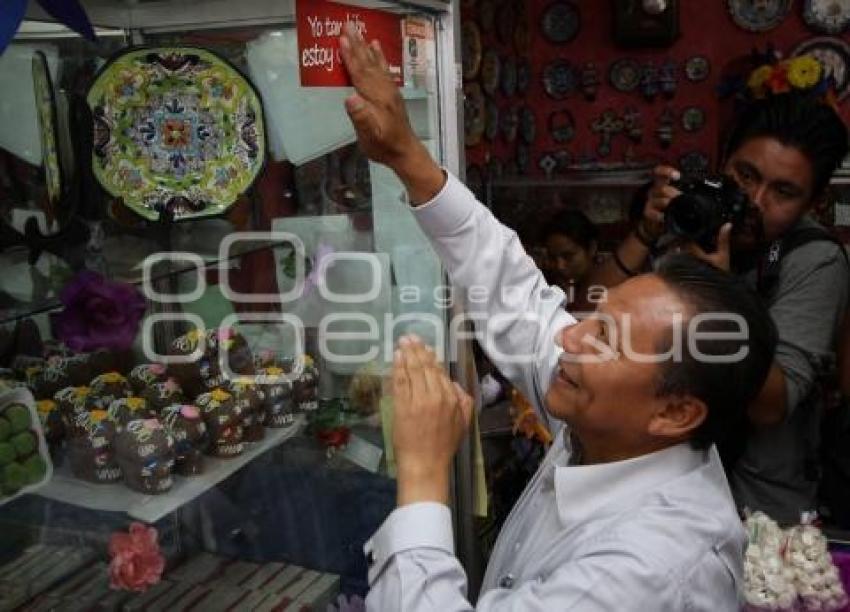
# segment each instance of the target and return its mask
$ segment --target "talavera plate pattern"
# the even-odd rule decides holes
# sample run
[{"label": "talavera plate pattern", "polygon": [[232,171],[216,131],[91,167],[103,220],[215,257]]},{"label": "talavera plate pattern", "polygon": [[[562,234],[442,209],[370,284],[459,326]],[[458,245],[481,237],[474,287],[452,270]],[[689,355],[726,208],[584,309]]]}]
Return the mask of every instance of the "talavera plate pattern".
[{"label": "talavera plate pattern", "polygon": [[155,221],[166,208],[173,213],[175,220],[222,214],[251,186],[261,170],[265,159],[266,142],[261,99],[247,79],[222,58],[204,49],[191,47],[134,48],[113,58],[98,74],[87,98],[94,122],[93,168],[96,177],[107,191],[141,216]]},{"label": "talavera plate pattern", "polygon": [[32,73],[39,133],[48,199],[53,204],[57,203],[61,195],[62,189],[62,176],[58,153],[56,109],[54,90],[45,55],[37,50],[32,57]]}]

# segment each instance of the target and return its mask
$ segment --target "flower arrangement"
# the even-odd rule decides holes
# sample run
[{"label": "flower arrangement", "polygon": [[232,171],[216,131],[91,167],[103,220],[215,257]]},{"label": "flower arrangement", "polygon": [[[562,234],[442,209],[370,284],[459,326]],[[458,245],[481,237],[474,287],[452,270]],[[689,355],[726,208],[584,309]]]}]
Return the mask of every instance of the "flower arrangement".
[{"label": "flower arrangement", "polygon": [[94,272],[84,270],[75,276],[63,289],[60,296],[64,309],[52,316],[52,323],[57,338],[61,340],[71,349],[78,352],[92,351],[101,348],[115,350],[125,350],[131,346],[138,332],[141,320],[146,310],[145,300],[137,288],[129,284],[111,281]]},{"label": "flower arrangement", "polygon": [[762,65],[755,69],[750,75],[747,81],[747,86],[754,98],[760,99],[769,94],[775,94],[788,93],[794,89],[801,90],[823,89],[823,93],[826,93],[828,86],[827,79],[823,78],[824,71],[820,62],[812,56],[804,55],[790,59]]},{"label": "flower arrangement", "polygon": [[112,534],[109,544],[110,561],[109,568],[111,588],[143,592],[160,581],[165,565],[165,561],[159,547],[157,529],[134,521],[129,527],[128,532],[116,532]]},{"label": "flower arrangement", "polygon": [[746,105],[752,102],[776,95],[797,93],[819,97],[822,101],[838,111],[834,88],[834,81],[817,58],[811,55],[802,55],[784,60],[776,50],[770,47],[764,52],[758,52],[754,50],[747,63],[756,67],[747,74],[743,71],[729,74],[719,82],[717,92],[721,98],[734,97],[737,101]]}]

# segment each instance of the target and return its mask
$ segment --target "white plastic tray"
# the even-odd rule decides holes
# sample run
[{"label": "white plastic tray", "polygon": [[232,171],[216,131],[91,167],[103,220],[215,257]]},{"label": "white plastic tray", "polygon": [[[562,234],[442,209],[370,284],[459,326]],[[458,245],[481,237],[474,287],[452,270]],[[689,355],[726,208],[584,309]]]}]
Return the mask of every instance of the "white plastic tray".
[{"label": "white plastic tray", "polygon": [[96,484],[75,478],[66,464],[56,470],[50,484],[37,492],[41,496],[74,505],[101,511],[125,512],[131,517],[144,522],[152,523],[171,513],[216,485],[265,452],[299,433],[306,423],[305,416],[299,415],[290,427],[283,429],[266,429],[264,440],[254,443],[246,443],[244,453],[231,459],[221,459],[204,456],[204,472],[198,476],[186,477],[175,475],[172,489],[167,493],[156,495],[148,495],[131,490],[120,482],[113,484]]},{"label": "white plastic tray", "polygon": [[34,398],[28,389],[21,387],[0,393],[0,413],[1,415],[9,404],[21,404],[27,407],[30,413],[31,429],[36,435],[38,442],[38,453],[45,461],[47,467],[44,478],[40,481],[22,488],[13,495],[0,498],[0,506],[1,506],[22,495],[35,492],[49,483],[53,474],[53,468],[47,444],[36,407]]}]

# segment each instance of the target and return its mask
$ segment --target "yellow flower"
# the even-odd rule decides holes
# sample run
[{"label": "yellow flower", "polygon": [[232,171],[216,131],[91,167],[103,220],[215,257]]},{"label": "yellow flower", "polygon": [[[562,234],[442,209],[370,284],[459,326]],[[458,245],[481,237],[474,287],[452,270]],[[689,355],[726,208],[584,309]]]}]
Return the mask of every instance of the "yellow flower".
[{"label": "yellow flower", "polygon": [[92,423],[99,423],[105,420],[108,416],[108,412],[104,410],[93,410],[89,412],[90,418]]},{"label": "yellow flower", "polygon": [[790,83],[795,87],[801,89],[805,89],[815,86],[820,80],[822,71],[822,67],[819,61],[812,56],[804,55],[794,59],[789,62],[787,76]]},{"label": "yellow flower", "polygon": [[124,376],[117,372],[110,372],[100,375],[99,379],[104,383],[108,384],[119,383],[123,382],[126,380]]},{"label": "yellow flower", "polygon": [[759,94],[763,93],[762,90],[766,82],[771,76],[773,72],[773,66],[769,65],[763,65],[752,72],[747,82],[748,87],[756,97],[760,97]]},{"label": "yellow flower", "polygon": [[138,397],[129,397],[126,401],[127,406],[133,411],[137,411],[142,410],[146,407],[146,400],[142,398]]},{"label": "yellow flower", "polygon": [[49,400],[41,400],[36,403],[37,411],[41,414],[45,415],[51,412],[56,409],[56,402],[48,399]]},{"label": "yellow flower", "polygon": [[217,388],[210,392],[211,398],[216,401],[220,403],[230,399],[231,395],[225,391],[219,388]]}]

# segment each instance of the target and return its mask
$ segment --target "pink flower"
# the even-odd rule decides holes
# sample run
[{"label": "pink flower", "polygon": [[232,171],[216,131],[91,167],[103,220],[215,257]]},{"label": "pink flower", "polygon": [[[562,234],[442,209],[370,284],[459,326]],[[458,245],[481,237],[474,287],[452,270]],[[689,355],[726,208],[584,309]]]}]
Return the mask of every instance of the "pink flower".
[{"label": "pink flower", "polygon": [[74,277],[63,289],[60,296],[65,309],[53,316],[52,321],[57,338],[63,341],[72,351],[83,352],[92,351],[99,348],[118,350],[123,350],[130,347],[138,331],[139,325],[146,308],[144,298],[134,286],[125,283],[113,282],[96,273],[85,270]]},{"label": "pink flower", "polygon": [[182,405],[180,408],[180,412],[182,416],[188,419],[195,419],[199,418],[200,414],[197,408],[193,405]]},{"label": "pink flower", "polygon": [[129,528],[129,533],[117,532],[112,534],[109,545],[111,560],[109,567],[110,573],[110,588],[119,589],[137,591],[143,591],[159,582],[165,565],[165,561],[158,544],[158,534],[156,529],[134,521]]}]

